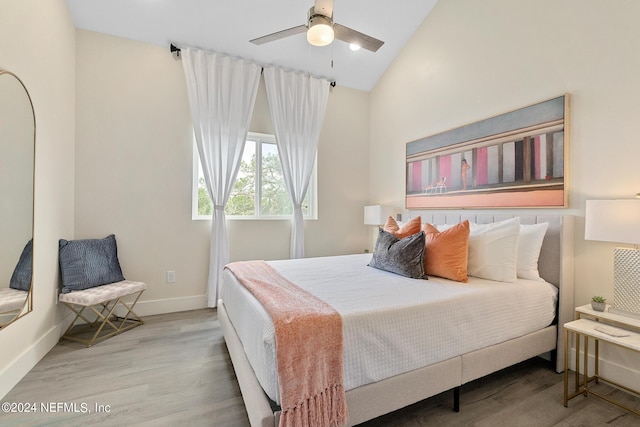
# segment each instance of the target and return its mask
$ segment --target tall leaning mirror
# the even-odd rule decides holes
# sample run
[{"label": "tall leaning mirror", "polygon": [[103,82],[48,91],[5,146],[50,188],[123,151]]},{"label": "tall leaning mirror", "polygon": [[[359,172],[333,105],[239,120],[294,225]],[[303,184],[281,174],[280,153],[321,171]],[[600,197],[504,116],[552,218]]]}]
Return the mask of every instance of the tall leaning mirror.
[{"label": "tall leaning mirror", "polygon": [[33,223],[35,124],[35,116],[30,96],[23,82],[12,72],[0,70],[0,234],[1,238],[0,243],[0,328],[5,328],[32,310]]}]

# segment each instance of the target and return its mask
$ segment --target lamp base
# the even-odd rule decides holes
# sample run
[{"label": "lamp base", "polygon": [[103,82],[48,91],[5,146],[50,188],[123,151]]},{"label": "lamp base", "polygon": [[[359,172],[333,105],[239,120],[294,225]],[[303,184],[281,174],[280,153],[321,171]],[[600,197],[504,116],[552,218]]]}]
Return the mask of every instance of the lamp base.
[{"label": "lamp base", "polygon": [[614,253],[614,299],[612,307],[609,311],[613,313],[640,318],[640,250],[624,248],[615,248]]}]

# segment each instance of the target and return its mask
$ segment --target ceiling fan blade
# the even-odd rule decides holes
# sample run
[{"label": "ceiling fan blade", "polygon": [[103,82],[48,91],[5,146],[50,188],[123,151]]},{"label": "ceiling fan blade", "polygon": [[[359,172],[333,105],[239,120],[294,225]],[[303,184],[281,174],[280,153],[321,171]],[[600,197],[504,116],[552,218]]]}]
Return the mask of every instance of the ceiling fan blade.
[{"label": "ceiling fan blade", "polygon": [[334,23],[335,38],[350,43],[356,44],[363,48],[373,52],[375,52],[385,43],[382,41],[342,25]]},{"label": "ceiling fan blade", "polygon": [[302,33],[307,31],[307,25],[301,25],[267,35],[250,40],[250,42],[259,45],[276,40],[294,35]]},{"label": "ceiling fan blade", "polygon": [[334,0],[315,0],[314,7],[314,13],[323,15],[331,18],[333,14],[333,8]]}]

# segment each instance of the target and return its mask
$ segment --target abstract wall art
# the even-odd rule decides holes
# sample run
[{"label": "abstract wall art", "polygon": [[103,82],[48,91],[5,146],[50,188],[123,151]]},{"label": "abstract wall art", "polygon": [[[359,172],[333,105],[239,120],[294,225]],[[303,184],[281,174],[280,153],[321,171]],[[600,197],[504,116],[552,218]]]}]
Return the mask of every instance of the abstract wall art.
[{"label": "abstract wall art", "polygon": [[568,104],[569,98],[567,94],[555,98],[408,143],[406,147],[406,209],[437,209],[555,207],[568,207],[567,175],[568,153]]}]

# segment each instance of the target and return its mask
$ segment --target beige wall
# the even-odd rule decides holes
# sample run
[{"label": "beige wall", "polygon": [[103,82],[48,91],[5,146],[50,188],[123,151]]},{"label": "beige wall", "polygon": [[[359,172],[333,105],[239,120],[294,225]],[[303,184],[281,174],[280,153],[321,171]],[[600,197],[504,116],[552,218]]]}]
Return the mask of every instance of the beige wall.
[{"label": "beige wall", "polygon": [[62,311],[55,301],[58,284],[58,239],[64,235],[73,235],[74,205],[74,126],[75,58],[75,29],[64,0],[39,1],[35,0],[1,0],[0,5],[0,68],[14,72],[23,80],[32,98],[36,119],[36,148],[33,301],[33,312],[0,332],[0,397],[4,396],[37,362],[58,340],[60,333],[58,326]]},{"label": "beige wall", "polygon": [[[148,286],[140,304],[142,314],[205,306],[205,286],[207,277],[210,221],[191,220],[192,146],[191,120],[181,62],[170,54],[168,47],[161,47],[86,31],[77,30],[77,137],[75,179],[75,234],[77,238],[101,237],[113,232],[118,240],[119,254],[125,277],[146,282]],[[368,93],[337,87],[330,94],[318,151],[319,220],[305,223],[306,256],[314,256],[360,252],[367,246],[367,229],[362,223],[362,210],[367,201],[368,183]],[[289,258],[291,227],[289,221],[228,220],[231,260]],[[265,92],[261,86],[250,131],[272,132]],[[166,270],[176,270],[177,283],[166,284]]]},{"label": "beige wall", "polygon": [[604,2],[597,0],[531,1],[493,0],[449,0],[440,1],[370,94],[370,170],[369,193],[372,201],[404,206],[404,143],[566,93],[571,96],[570,127],[570,207],[562,212],[577,216],[575,235],[576,305],[587,304],[594,293],[613,298],[612,280],[613,244],[584,241],[584,207],[586,199],[629,198],[640,190],[640,176],[637,158],[640,151],[637,142],[640,105],[640,32],[636,21],[640,13],[640,2],[617,0]]}]

